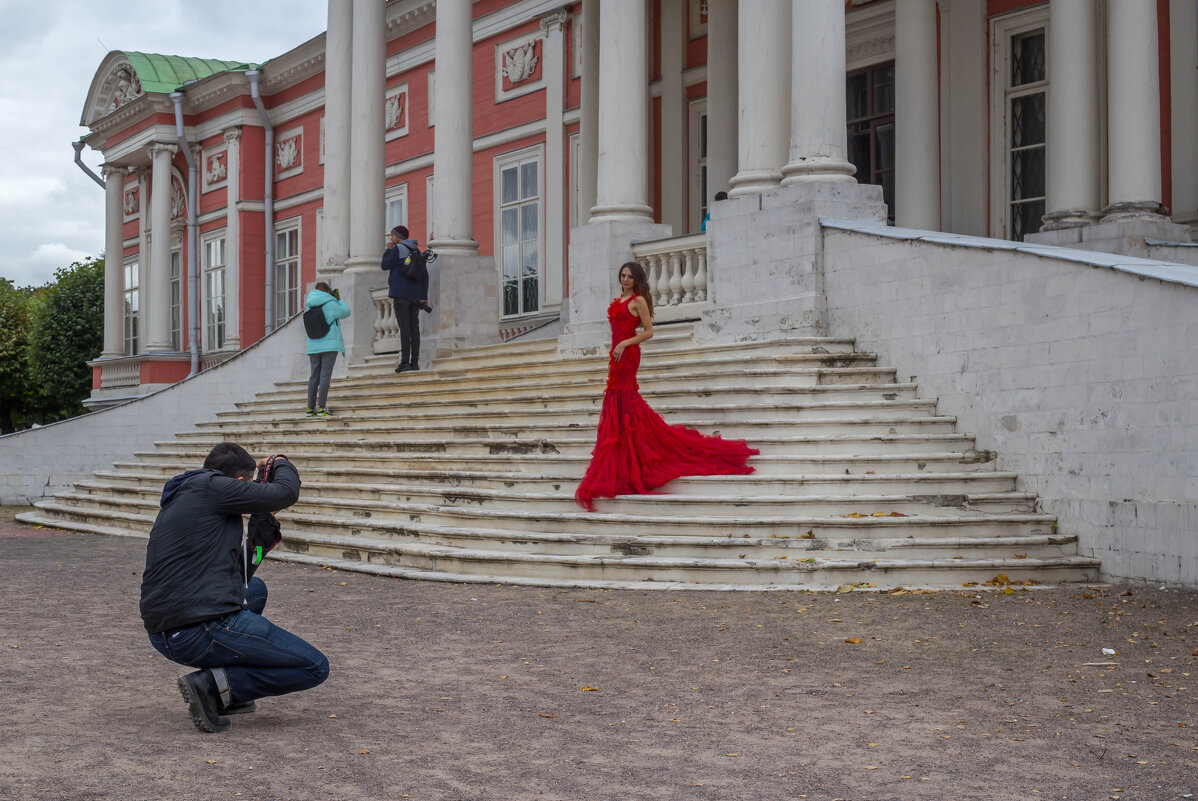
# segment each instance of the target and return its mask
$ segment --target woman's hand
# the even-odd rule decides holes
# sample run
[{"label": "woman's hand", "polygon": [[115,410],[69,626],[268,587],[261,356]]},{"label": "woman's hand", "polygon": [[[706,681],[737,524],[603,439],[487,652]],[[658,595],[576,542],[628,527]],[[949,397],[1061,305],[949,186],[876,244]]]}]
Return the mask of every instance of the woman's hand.
[{"label": "woman's hand", "polygon": [[619,343],[613,348],[612,357],[616,362],[620,361],[622,355],[628,344],[629,340],[624,340]]}]

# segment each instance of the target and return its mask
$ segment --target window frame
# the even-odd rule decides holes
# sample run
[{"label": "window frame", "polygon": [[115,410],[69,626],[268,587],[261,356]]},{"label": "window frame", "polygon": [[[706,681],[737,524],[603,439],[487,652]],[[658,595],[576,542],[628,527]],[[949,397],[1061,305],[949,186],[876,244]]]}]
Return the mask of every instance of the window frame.
[{"label": "window frame", "polygon": [[698,232],[708,211],[707,172],[707,161],[709,146],[709,133],[706,129],[708,115],[707,106],[707,97],[694,99],[688,103],[688,207],[689,231]]},{"label": "window frame", "polygon": [[[888,205],[888,224],[893,225],[895,221],[897,193],[896,170],[895,161],[897,157],[897,130],[895,122],[895,108],[879,113],[873,106],[874,73],[879,70],[891,68],[893,76],[892,95],[897,89],[897,74],[896,61],[892,59],[873,63],[846,71],[846,93],[851,79],[858,75],[866,75],[866,90],[869,97],[869,111],[864,117],[848,117],[847,113],[851,113],[851,106],[846,99],[846,142],[850,162],[853,151],[852,141],[855,133],[869,133],[869,175],[863,175],[859,167],[855,177],[859,183],[883,186],[878,180],[879,176],[889,174],[894,182],[891,201]],[[892,143],[895,147],[889,168],[879,168],[877,156],[878,131],[888,124],[893,132]],[[865,126],[862,131],[854,132],[854,126]]]},{"label": "window frame", "polygon": [[[538,314],[543,309],[545,302],[544,262],[546,237],[545,232],[545,151],[542,143],[511,152],[494,157],[493,191],[495,260],[500,320],[511,320]],[[504,170],[514,167],[518,169],[526,163],[537,163],[537,193],[535,201],[537,212],[537,234],[536,238],[537,260],[535,277],[537,282],[536,309],[525,309],[525,297],[521,285],[526,277],[523,272],[523,247],[521,247],[520,268],[517,284],[518,311],[513,314],[504,314],[504,248],[502,215],[505,205],[502,200],[502,175]],[[529,204],[529,198],[518,198],[513,204],[506,204],[507,208],[516,207],[521,208]]]},{"label": "window frame", "polygon": [[[302,274],[302,217],[297,216],[275,224],[274,275],[273,290],[275,294],[274,303],[275,328],[280,326],[301,310],[303,281]],[[289,253],[285,259],[280,258],[279,242],[281,237],[287,237],[294,233],[295,253]],[[281,286],[279,269],[285,265],[290,268],[294,277],[294,282],[288,280],[286,286]],[[284,312],[284,307],[291,310]]]},{"label": "window frame", "polygon": [[[122,332],[123,352],[125,356],[136,356],[140,351],[140,265],[137,255],[123,261],[122,268]],[[134,299],[130,305],[130,297]]]},{"label": "window frame", "polygon": [[[1011,239],[1013,230],[1011,179],[1010,103],[1013,98],[1043,92],[1046,106],[1050,82],[1048,48],[1050,44],[1049,28],[1050,18],[1048,6],[1038,6],[993,18],[990,22],[991,67],[990,78],[990,207],[989,236],[1002,239]],[[1014,37],[1043,29],[1045,41],[1045,80],[1014,87],[1010,87],[1011,65],[1011,42]],[[1044,146],[1045,158],[1045,180],[1047,176],[1048,151],[1046,131]]]},{"label": "window frame", "polygon": [[[226,326],[227,318],[228,289],[226,280],[228,275],[227,243],[227,232],[225,228],[205,235],[201,239],[202,267],[201,313],[203,324],[203,335],[204,352],[210,352],[223,350],[227,334]],[[213,318],[213,298],[212,287],[213,277],[216,273],[220,273],[220,285],[221,315],[219,321]],[[210,261],[210,248],[219,242],[222,261],[219,267],[213,267]]]},{"label": "window frame", "polygon": [[183,270],[182,247],[172,248],[170,255],[170,325],[172,349],[178,352],[182,352],[183,342],[183,311],[182,307],[183,293]]}]

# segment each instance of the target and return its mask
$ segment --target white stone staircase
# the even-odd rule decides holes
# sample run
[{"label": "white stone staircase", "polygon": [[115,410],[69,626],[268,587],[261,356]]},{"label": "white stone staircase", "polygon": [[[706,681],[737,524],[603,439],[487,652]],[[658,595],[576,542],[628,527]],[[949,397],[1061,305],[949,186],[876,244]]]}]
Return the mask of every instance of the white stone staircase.
[{"label": "white stone staircase", "polygon": [[667,421],[746,440],[760,451],[752,476],[680,478],[659,494],[598,500],[595,514],[575,506],[572,493],[589,460],[605,378],[606,351],[584,358],[558,356],[554,339],[474,348],[437,362],[433,370],[396,376],[391,358],[374,358],[331,386],[331,419],[303,417],[305,382],[284,383],[127,462],[121,462],[18,517],[27,522],[104,533],[146,535],[154,519],[162,485],[167,477],[198,466],[213,444],[225,438],[258,455],[282,451],[296,463],[303,480],[302,500],[280,516],[286,540],[274,554],[284,559],[406,577],[572,586],[694,587],[748,589],[827,588],[845,585],[958,586],[1005,576],[1044,584],[1095,580],[1098,560],[1078,556],[1075,537],[1057,533],[1054,517],[1039,512],[1035,494],[1017,491],[1016,475],[994,470],[995,454],[976,450],[971,436],[955,432],[955,418],[938,414],[935,405],[844,339],[792,338],[725,346],[695,345],[687,325],[662,326],[646,348],[640,372],[642,395]]}]

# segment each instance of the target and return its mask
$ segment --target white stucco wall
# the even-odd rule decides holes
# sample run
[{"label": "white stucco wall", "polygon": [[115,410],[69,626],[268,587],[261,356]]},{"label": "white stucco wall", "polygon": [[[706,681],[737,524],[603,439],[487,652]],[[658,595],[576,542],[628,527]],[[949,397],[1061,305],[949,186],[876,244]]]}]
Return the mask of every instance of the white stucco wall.
[{"label": "white stucco wall", "polygon": [[881,363],[896,367],[900,380],[917,380],[922,395],[939,397],[940,412],[958,416],[961,430],[977,435],[977,447],[997,451],[999,469],[1019,472],[1021,489],[1040,493],[1045,511],[1058,515],[1061,531],[1078,535],[1082,554],[1100,557],[1105,578],[1198,585],[1198,268],[1145,262],[1101,254],[939,234],[939,243],[901,237],[928,233],[884,228],[865,234],[865,226],[824,221],[828,334],[855,337],[860,349],[878,352]]},{"label": "white stucco wall", "polygon": [[[154,442],[170,439],[175,433],[194,429],[199,422],[215,420],[217,411],[232,409],[236,402],[251,399],[256,392],[272,388],[276,382],[306,377],[309,371],[301,316],[297,316],[269,336],[220,365],[143,398],[61,422],[0,437],[0,504],[23,505],[68,489],[75,481],[87,478],[97,470],[110,469],[114,461],[130,459],[135,451],[152,449]],[[344,359],[339,359],[336,375],[345,373]]]}]

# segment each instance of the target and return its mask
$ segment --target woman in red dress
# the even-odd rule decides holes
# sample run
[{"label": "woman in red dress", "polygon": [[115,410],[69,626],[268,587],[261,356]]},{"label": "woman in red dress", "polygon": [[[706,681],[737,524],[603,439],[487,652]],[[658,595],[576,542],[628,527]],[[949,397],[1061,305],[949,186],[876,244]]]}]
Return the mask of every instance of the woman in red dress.
[{"label": "woman in red dress", "polygon": [[697,475],[749,474],[755,470],[745,463],[749,456],[760,453],[740,440],[733,441],[706,435],[683,426],[667,424],[639,395],[636,375],[640,360],[640,344],[653,336],[651,295],[644,269],[637,262],[627,262],[620,268],[619,279],[623,294],[609,305],[608,314],[612,335],[608,378],[591,462],[575,494],[577,504],[590,511],[594,510],[593,498],[649,493],[678,477]]}]

